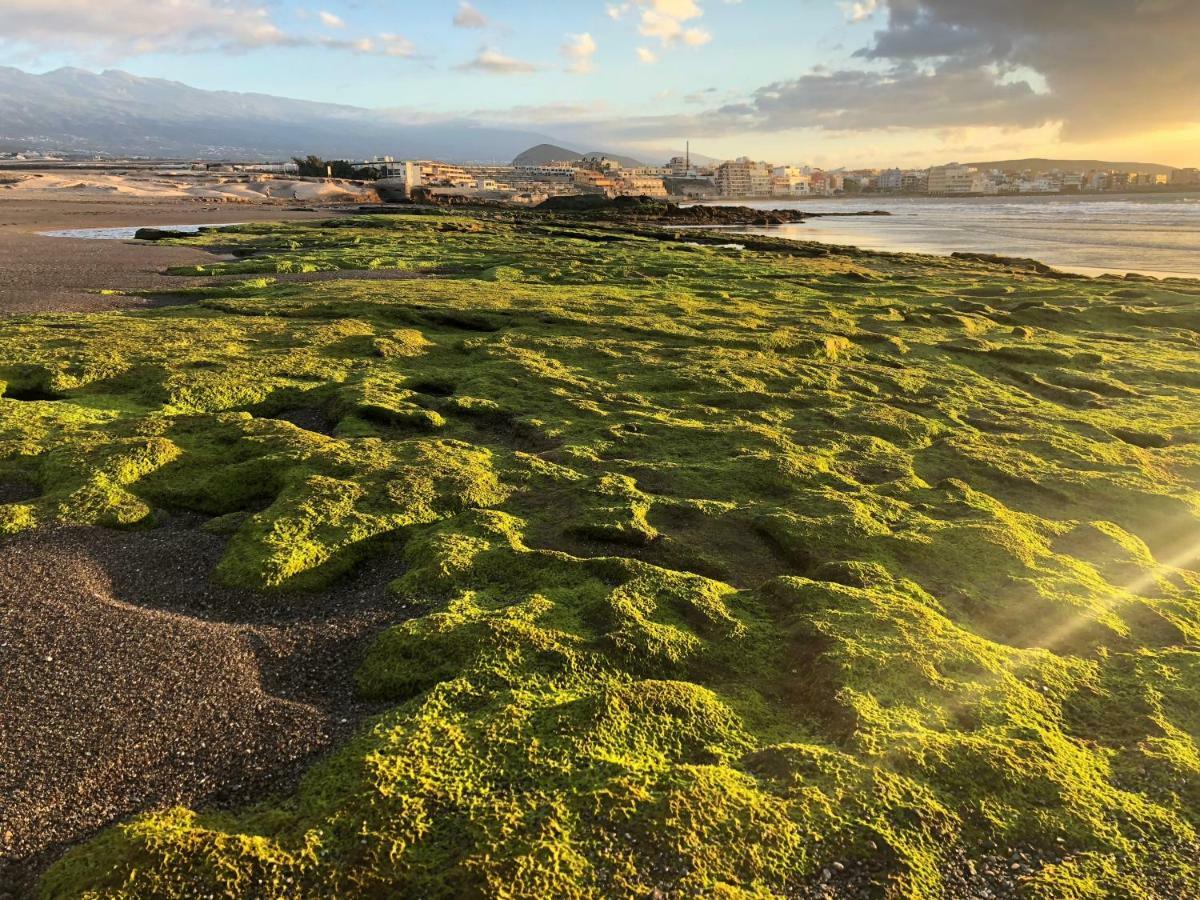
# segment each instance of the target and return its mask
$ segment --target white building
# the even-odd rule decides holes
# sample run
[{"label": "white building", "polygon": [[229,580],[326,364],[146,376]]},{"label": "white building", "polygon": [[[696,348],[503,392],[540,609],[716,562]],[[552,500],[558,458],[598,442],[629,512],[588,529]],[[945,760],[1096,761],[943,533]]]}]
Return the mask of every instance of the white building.
[{"label": "white building", "polygon": [[644,196],[665,199],[668,194],[661,176],[635,174],[628,169],[616,175],[616,189],[619,194],[634,196]]},{"label": "white building", "polygon": [[880,191],[891,192],[899,192],[903,186],[903,174],[901,170],[897,168],[883,170],[879,174],[877,180],[877,186]]},{"label": "white building", "polygon": [[798,167],[792,166],[780,166],[773,169],[771,175],[771,195],[781,197],[805,196],[809,194],[811,189],[811,177]]},{"label": "white building", "polygon": [[991,179],[977,169],[956,163],[933,167],[929,170],[928,181],[928,193],[938,195],[995,193],[996,189]]},{"label": "white building", "polygon": [[771,195],[772,179],[771,167],[767,163],[753,161],[745,156],[736,160],[723,163],[717,168],[716,185],[718,192],[722,197],[765,197]]}]

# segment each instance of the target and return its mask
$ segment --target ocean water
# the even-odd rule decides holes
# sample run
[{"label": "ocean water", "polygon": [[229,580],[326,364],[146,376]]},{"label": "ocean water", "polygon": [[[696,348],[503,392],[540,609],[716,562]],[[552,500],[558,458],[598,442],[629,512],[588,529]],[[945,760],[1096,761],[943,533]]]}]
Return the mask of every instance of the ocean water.
[{"label": "ocean water", "polygon": [[[127,227],[90,228],[39,232],[42,236],[81,239],[112,240],[132,240],[135,234],[142,226],[129,226]],[[201,228],[220,227],[243,223],[222,223],[218,224],[160,225],[148,226],[159,230],[172,231],[191,234],[198,233]]]},{"label": "ocean water", "polygon": [[793,208],[814,212],[850,212],[879,209],[892,213],[889,217],[815,218],[801,224],[731,230],[862,247],[873,250],[941,254],[964,251],[1033,258],[1064,270],[1091,275],[1134,272],[1158,276],[1200,278],[1200,192],[1150,195],[1062,196],[944,199],[875,197],[850,199],[751,202],[743,204],[757,208]]}]

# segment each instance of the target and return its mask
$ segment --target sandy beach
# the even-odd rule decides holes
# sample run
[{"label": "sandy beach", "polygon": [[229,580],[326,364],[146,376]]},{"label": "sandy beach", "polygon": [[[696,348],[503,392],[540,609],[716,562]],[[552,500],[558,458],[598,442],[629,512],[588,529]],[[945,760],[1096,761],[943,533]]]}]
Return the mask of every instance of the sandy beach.
[{"label": "sandy beach", "polygon": [[[58,850],[127,812],[162,804],[242,800],[278,788],[361,714],[348,689],[336,697],[313,686],[314,673],[351,667],[358,654],[346,648],[379,626],[379,586],[368,577],[290,625],[256,616],[254,596],[212,588],[208,576],[224,544],[183,523],[151,534],[119,536],[91,528],[5,539],[0,546],[0,629],[13,638],[0,640],[4,670],[14,672],[0,716],[0,794],[10,799],[0,820],[0,897],[25,897],[39,868]],[[156,226],[329,218],[343,208],[279,202],[219,203],[173,198],[0,192],[0,316],[139,308],[148,304],[142,297],[100,294],[100,290],[175,288],[194,281],[162,274],[170,266],[211,262],[214,255],[200,250],[129,241],[46,237],[41,232],[67,229]],[[22,498],[24,486],[0,482],[0,502]],[[98,752],[109,755],[107,764],[95,766]],[[193,689],[197,678],[208,686],[200,693]]]},{"label": "sandy beach", "polygon": [[0,660],[10,675],[0,707],[0,794],[7,798],[0,814],[0,897],[25,897],[40,869],[60,851],[108,823],[138,810],[180,804],[243,804],[291,785],[307,763],[359,720],[367,707],[353,696],[352,672],[362,652],[361,643],[390,619],[382,588],[396,573],[384,565],[371,568],[333,591],[311,597],[289,617],[254,593],[222,588],[210,576],[225,547],[223,539],[199,531],[187,516],[154,530],[123,533],[94,528],[63,529],[0,539],[0,633]]},{"label": "sandy beach", "polygon": [[0,174],[0,181],[13,180],[9,185],[0,184],[0,316],[62,311],[96,311],[143,306],[142,298],[101,294],[105,290],[144,291],[169,286],[176,288],[185,282],[161,274],[167,267],[210,262],[212,254],[187,248],[148,245],[125,241],[45,237],[40,232],[70,229],[210,224],[326,218],[371,198],[367,195],[345,190],[337,184],[278,182],[275,189],[294,197],[297,183],[305,188],[330,187],[300,192],[309,199],[285,199],[247,190],[220,195],[225,199],[215,199],[197,188],[194,194],[143,176],[71,176],[55,173]]}]

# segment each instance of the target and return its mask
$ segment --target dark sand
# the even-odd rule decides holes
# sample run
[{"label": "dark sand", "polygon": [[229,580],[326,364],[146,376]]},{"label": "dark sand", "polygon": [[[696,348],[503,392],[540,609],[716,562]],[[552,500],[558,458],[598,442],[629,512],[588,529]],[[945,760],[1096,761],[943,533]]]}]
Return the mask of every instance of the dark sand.
[{"label": "dark sand", "polygon": [[[197,521],[181,515],[154,529],[126,532],[76,528],[32,532],[0,540],[0,898],[30,896],[40,873],[66,849],[109,824],[141,811],[181,804],[204,807],[251,802],[292,786],[305,766],[353,728],[368,710],[354,697],[353,674],[372,635],[404,615],[385,589],[400,567],[393,557],[383,556],[354,577],[319,595],[266,596],[219,587],[211,578],[225,540],[198,530]],[[308,211],[282,206],[135,200],[13,200],[0,197],[0,315],[144,307],[142,298],[99,296],[98,289],[173,289],[192,280],[162,276],[164,267],[213,261],[208,252],[125,241],[48,238],[36,232],[72,228],[201,224],[331,217],[341,209]],[[39,493],[33,485],[0,483],[0,502],[17,502]]]},{"label": "dark sand", "polygon": [[189,201],[129,200],[11,199],[0,194],[0,316],[65,311],[98,311],[146,306],[145,301],[136,297],[102,296],[100,290],[150,291],[176,289],[190,281],[161,274],[167,267],[212,262],[214,257],[206,251],[116,240],[96,240],[44,237],[37,232],[81,228],[233,223],[238,222],[328,218],[343,211],[335,208],[312,209],[286,205],[211,203]]},{"label": "dark sand", "polygon": [[0,672],[5,673],[0,716],[0,895],[25,896],[42,870],[65,849],[104,826],[136,812],[179,804],[207,806],[246,803],[293,785],[306,763],[353,727],[368,710],[355,699],[353,674],[371,637],[403,614],[385,588],[399,573],[398,556],[381,556],[354,577],[319,595],[263,595],[220,587],[209,577],[223,551],[224,539],[200,531],[188,516],[152,530],[127,532],[75,527],[0,538]]}]

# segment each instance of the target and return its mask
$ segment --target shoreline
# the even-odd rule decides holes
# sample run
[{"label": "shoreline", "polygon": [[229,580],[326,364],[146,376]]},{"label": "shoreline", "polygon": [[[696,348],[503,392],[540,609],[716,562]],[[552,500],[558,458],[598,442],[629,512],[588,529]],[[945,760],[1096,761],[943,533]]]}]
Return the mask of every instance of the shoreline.
[{"label": "shoreline", "polygon": [[288,221],[329,218],[350,211],[345,208],[289,204],[285,205],[142,199],[87,199],[56,197],[11,198],[0,195],[0,317],[53,312],[89,312],[145,307],[143,298],[101,293],[174,288],[185,285],[189,280],[161,274],[171,266],[197,265],[213,261],[213,254],[204,250],[111,240],[105,241],[83,238],[51,237],[40,232],[60,229],[146,227],[176,224],[217,225],[236,222]]},{"label": "shoreline", "polygon": [[970,200],[994,201],[1067,198],[1085,200],[1123,200],[1133,198],[1162,197],[1167,198],[1182,194],[1200,194],[1200,189],[1193,184],[1170,190],[1106,192],[1044,192],[985,194],[973,193],[957,194],[887,193],[874,192],[870,193],[826,195],[801,195],[789,197],[777,197],[772,195],[722,198],[708,198],[668,197],[668,201],[685,205],[737,205],[746,203],[809,202],[835,201],[844,202],[864,202],[880,200],[947,201]]},{"label": "shoreline", "polygon": [[[391,210],[381,206],[366,208],[360,204],[316,206],[293,203],[220,203],[173,199],[101,198],[49,197],[0,199],[0,317],[60,312],[93,312],[148,308],[150,301],[124,292],[171,291],[204,281],[162,274],[170,267],[208,264],[221,259],[214,251],[119,238],[67,237],[46,233],[58,230],[84,231],[93,229],[232,225],[253,222],[318,220],[365,211],[385,215]],[[964,248],[946,249],[872,245],[861,233],[845,233],[844,223],[862,220],[890,225],[898,219],[885,211],[807,213],[798,222],[771,224],[688,224],[660,223],[660,227],[738,235],[762,235],[798,242],[814,242],[829,246],[852,247],[866,253],[914,253],[946,258]],[[1081,266],[1057,263],[1034,257],[1057,270],[1093,278],[1116,277],[1132,274],[1168,281],[1194,281],[1200,276],[1162,269]],[[802,234],[788,233],[811,223],[820,228],[822,222],[841,231],[825,235],[816,230]]]},{"label": "shoreline", "polygon": [[[1032,196],[985,198],[833,198],[825,205],[796,202],[785,205],[786,210],[843,212],[879,208],[893,213],[889,217],[860,219],[850,216],[813,218],[805,223],[755,231],[777,237],[859,247],[870,251],[947,255],[959,251],[1037,259],[1055,268],[1094,277],[1132,273],[1159,278],[1200,279],[1200,191],[1170,195],[1114,195]],[[752,203],[752,208],[775,207],[773,202]]]}]

